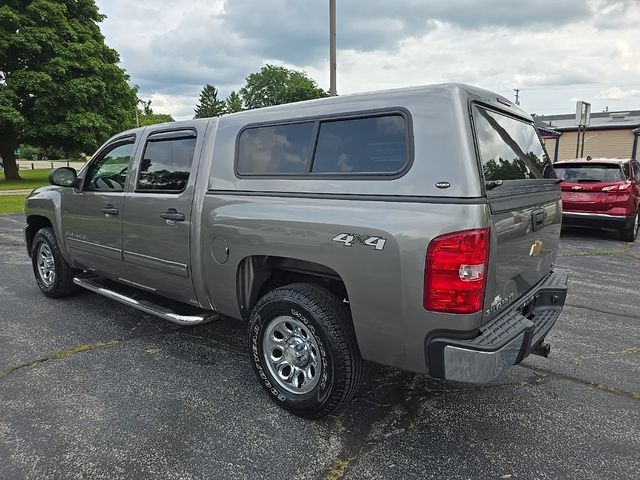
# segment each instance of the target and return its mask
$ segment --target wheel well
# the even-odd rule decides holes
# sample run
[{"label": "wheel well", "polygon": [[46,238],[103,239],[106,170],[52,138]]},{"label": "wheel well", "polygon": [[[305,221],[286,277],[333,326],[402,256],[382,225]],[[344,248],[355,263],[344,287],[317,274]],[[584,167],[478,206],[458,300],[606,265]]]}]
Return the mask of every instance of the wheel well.
[{"label": "wheel well", "polygon": [[46,217],[38,215],[32,215],[27,218],[27,226],[25,230],[25,237],[27,252],[30,254],[34,237],[39,230],[43,228],[52,227],[51,221]]},{"label": "wheel well", "polygon": [[254,306],[261,297],[269,291],[288,284],[302,282],[315,284],[324,288],[333,293],[348,304],[348,295],[346,287],[340,275],[332,269],[323,265],[307,261],[285,257],[265,256],[252,256],[244,259],[239,265],[237,272],[237,288],[239,307],[243,317],[247,319]]}]

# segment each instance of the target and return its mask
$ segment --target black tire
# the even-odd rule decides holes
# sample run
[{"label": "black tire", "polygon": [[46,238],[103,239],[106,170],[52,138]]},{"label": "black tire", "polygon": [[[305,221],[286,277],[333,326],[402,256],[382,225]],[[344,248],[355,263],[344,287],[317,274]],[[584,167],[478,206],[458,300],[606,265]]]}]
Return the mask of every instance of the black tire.
[{"label": "black tire", "polygon": [[[62,255],[52,228],[43,228],[38,231],[33,240],[31,251],[32,265],[37,284],[41,291],[46,295],[53,298],[59,298],[67,296],[75,292],[77,288],[73,281],[74,276],[80,272],[71,268]],[[53,263],[54,276],[48,281],[41,272],[39,263],[42,261],[40,254],[41,246],[46,251],[50,252]]]},{"label": "black tire", "polygon": [[635,223],[629,228],[620,230],[620,236],[623,241],[630,242],[634,242],[638,235],[638,231],[640,230],[640,208],[636,214]]},{"label": "black tire", "polygon": [[[309,419],[319,419],[339,409],[350,400],[359,388],[362,376],[362,361],[348,310],[338,297],[326,290],[313,284],[297,283],[272,290],[259,300],[252,312],[249,325],[249,346],[253,368],[262,386],[276,403],[298,416]],[[307,329],[318,348],[317,356],[320,360],[320,369],[316,372],[317,382],[309,392],[301,393],[288,391],[284,386],[285,380],[276,379],[269,366],[264,347],[265,333],[269,328],[273,328],[272,322],[283,322],[282,318],[290,318]]]}]

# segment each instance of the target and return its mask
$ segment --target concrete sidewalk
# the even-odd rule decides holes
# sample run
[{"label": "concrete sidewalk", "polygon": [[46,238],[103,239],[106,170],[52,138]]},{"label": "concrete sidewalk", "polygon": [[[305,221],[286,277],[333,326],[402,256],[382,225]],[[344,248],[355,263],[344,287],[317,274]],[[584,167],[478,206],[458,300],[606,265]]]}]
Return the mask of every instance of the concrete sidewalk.
[{"label": "concrete sidewalk", "polygon": [[15,190],[6,190],[0,191],[0,196],[19,195],[28,195],[34,189],[17,189]]}]

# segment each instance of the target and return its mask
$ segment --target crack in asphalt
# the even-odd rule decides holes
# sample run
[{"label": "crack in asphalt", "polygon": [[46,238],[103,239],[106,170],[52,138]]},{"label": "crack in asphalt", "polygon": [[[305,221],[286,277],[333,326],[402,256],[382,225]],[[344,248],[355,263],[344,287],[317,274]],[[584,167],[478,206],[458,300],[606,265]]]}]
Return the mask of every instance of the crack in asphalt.
[{"label": "crack in asphalt", "polygon": [[605,384],[592,382],[572,375],[557,372],[533,365],[520,364],[521,367],[528,369],[540,374],[544,374],[549,376],[549,379],[560,379],[569,381],[575,383],[619,396],[636,400],[640,400],[640,392],[630,392]]},{"label": "crack in asphalt", "polygon": [[[414,429],[416,419],[422,406],[429,398],[445,393],[454,393],[495,389],[518,388],[538,385],[549,381],[549,375],[533,371],[534,376],[524,381],[511,383],[464,387],[444,388],[448,383],[431,378],[428,388],[417,389],[416,383],[422,376],[414,373],[398,372],[391,380],[378,385],[355,398],[352,402],[363,401],[373,406],[373,410],[362,418],[350,429],[344,428],[346,412],[334,418],[334,422],[343,432],[343,446],[339,454],[318,478],[325,480],[339,480],[347,474],[353,463],[363,454],[392,437],[402,435]],[[381,433],[371,438],[374,427],[384,421],[386,422],[377,429]],[[381,398],[373,400],[369,397],[382,390]],[[397,406],[401,413],[394,414]]]},{"label": "crack in asphalt", "polygon": [[[415,383],[419,375],[403,372],[398,373],[385,382],[380,384],[357,396],[353,402],[363,401],[373,406],[373,410],[358,421],[353,427],[348,429],[344,427],[346,411],[334,418],[334,428],[339,428],[343,437],[342,448],[338,455],[318,478],[326,480],[339,480],[347,474],[355,461],[370,449],[392,437],[405,434],[415,428],[415,419],[419,414],[421,406],[430,398],[441,394],[538,386],[557,379],[565,380],[615,395],[640,401],[640,392],[628,392],[609,385],[592,382],[569,375],[534,366],[522,364],[520,366],[533,372],[533,376],[524,381],[509,383],[448,388],[446,382],[433,379],[427,388],[417,389]],[[377,430],[383,432],[372,438],[372,433],[376,424],[385,421]],[[401,413],[393,414],[397,406]],[[380,398],[373,400],[377,393]],[[632,353],[636,353],[637,349],[633,349]]]},{"label": "crack in asphalt", "polygon": [[91,343],[83,344],[54,352],[42,358],[0,371],[0,380],[20,371],[29,370],[51,361],[57,361],[72,357],[78,354],[102,348],[109,348],[135,340],[175,334],[191,338],[195,338],[203,340],[219,349],[242,356],[249,357],[249,355],[238,351],[234,348],[224,343],[212,338],[199,335],[191,335],[187,332],[197,329],[199,325],[189,326],[182,326],[168,331],[164,331],[157,325],[157,332],[143,333],[136,335],[133,334],[145,319],[143,317],[136,325],[129,329],[128,334],[122,338],[117,338],[105,340],[99,340]]},{"label": "crack in asphalt", "polygon": [[578,366],[582,364],[586,359],[610,356],[614,356],[631,354],[640,353],[640,347],[635,347],[620,351],[604,352],[584,354],[585,355],[579,355],[576,359],[576,365]]},{"label": "crack in asphalt", "polygon": [[622,313],[605,310],[570,303],[565,303],[565,306],[569,306],[575,308],[581,309],[598,313],[628,318],[636,320],[640,320],[640,316],[635,316]]},{"label": "crack in asphalt", "polygon": [[50,361],[57,361],[72,357],[80,353],[102,348],[112,347],[122,342],[115,339],[104,341],[98,341],[91,343],[83,344],[67,349],[54,352],[44,357],[31,362],[7,369],[0,372],[0,379],[7,377],[15,373],[25,370],[29,370]]}]

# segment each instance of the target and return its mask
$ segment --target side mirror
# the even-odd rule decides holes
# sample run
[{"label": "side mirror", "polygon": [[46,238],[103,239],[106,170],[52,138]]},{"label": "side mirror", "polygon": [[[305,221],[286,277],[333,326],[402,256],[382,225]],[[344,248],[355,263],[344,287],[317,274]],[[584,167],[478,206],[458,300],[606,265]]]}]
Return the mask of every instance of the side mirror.
[{"label": "side mirror", "polygon": [[77,177],[77,173],[74,168],[66,167],[60,167],[50,172],[48,178],[50,184],[63,187],[71,187],[74,183]]}]

